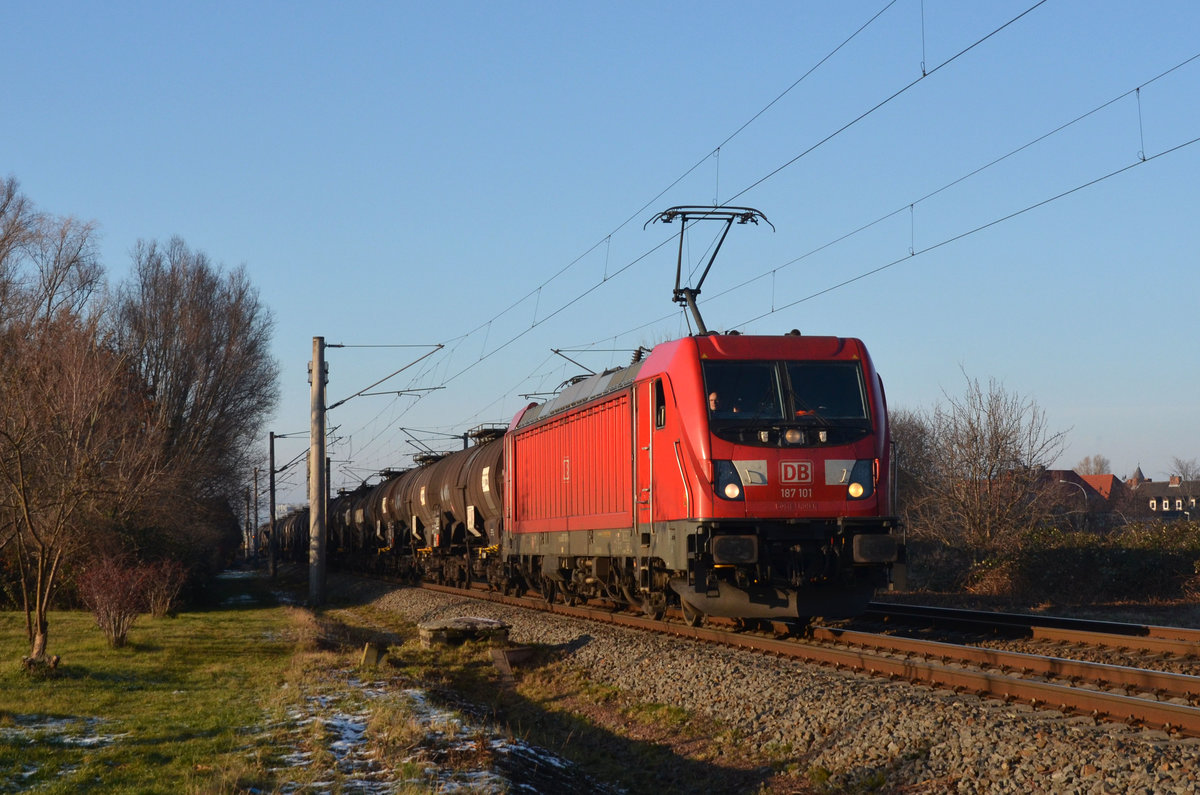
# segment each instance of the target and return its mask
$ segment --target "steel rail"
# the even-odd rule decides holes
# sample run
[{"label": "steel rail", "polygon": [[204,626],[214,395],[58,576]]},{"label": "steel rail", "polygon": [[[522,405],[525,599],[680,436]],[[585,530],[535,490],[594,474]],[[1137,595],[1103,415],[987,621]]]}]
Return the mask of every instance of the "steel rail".
[{"label": "steel rail", "polygon": [[512,597],[481,590],[465,592],[461,589],[423,583],[421,587],[433,590],[621,626],[635,628],[737,648],[741,648],[819,664],[961,691],[969,691],[983,697],[1014,701],[1121,722],[1129,722],[1200,738],[1200,708],[1184,704],[1014,677],[806,642],[671,623],[593,607],[574,607],[537,600]]},{"label": "steel rail", "polygon": [[1035,639],[1106,646],[1200,657],[1200,629],[1060,617],[872,602],[864,615],[885,620],[918,621],[937,625],[982,626],[997,630],[1013,630]]},{"label": "steel rail", "polygon": [[1149,636],[1136,636],[1052,627],[1030,626],[1030,638],[1037,640],[1092,645],[1172,654],[1181,656],[1200,657],[1200,641],[1174,638]]},{"label": "steel rail", "polygon": [[813,637],[823,641],[847,643],[857,646],[955,661],[1037,675],[1090,682],[1124,688],[1135,688],[1140,691],[1154,694],[1159,699],[1165,695],[1195,699],[1200,698],[1200,677],[1182,674],[1123,666],[947,643],[826,627],[814,627]]}]

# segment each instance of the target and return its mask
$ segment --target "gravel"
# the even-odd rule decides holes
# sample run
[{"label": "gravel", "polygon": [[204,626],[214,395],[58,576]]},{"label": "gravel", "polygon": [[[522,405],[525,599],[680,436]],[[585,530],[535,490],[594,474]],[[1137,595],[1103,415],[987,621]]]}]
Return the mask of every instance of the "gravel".
[{"label": "gravel", "polygon": [[806,771],[818,771],[828,791],[910,788],[921,791],[976,793],[1184,793],[1200,791],[1200,741],[1043,710],[835,670],[626,629],[411,588],[387,591],[375,603],[418,622],[457,616],[477,616],[509,622],[512,643],[553,645],[593,680],[631,692],[646,702],[670,704],[715,718],[756,746],[788,747]]}]

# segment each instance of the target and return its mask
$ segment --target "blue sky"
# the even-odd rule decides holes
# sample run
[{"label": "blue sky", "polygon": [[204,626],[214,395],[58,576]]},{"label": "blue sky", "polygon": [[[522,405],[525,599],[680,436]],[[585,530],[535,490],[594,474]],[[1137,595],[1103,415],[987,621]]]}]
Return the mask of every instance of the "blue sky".
[{"label": "blue sky", "polygon": [[[99,223],[104,259],[114,279],[124,277],[135,241],[179,236],[227,266],[245,264],[274,316],[284,398],[270,429],[282,434],[308,430],[306,368],[314,335],[349,345],[446,345],[378,390],[445,387],[425,393],[357,398],[331,413],[335,486],[350,486],[414,452],[405,430],[429,440],[485,422],[506,423],[532,393],[550,391],[580,370],[549,351],[557,347],[592,369],[627,363],[631,349],[689,333],[672,293],[675,226],[642,225],[671,205],[725,203],[757,207],[776,227],[735,227],[703,289],[703,316],[713,329],[860,336],[872,351],[894,407],[922,409],[964,391],[964,373],[1036,400],[1052,429],[1068,431],[1061,467],[1096,453],[1110,457],[1115,473],[1167,477],[1172,457],[1200,458],[1197,187],[1200,157],[1200,16],[1194,2],[988,2],[899,0],[887,2],[725,3],[113,3],[9,2],[2,5],[0,165],[42,209]],[[346,397],[424,354],[429,348],[330,349],[330,402]],[[689,262],[698,262],[716,230],[703,227],[688,238]],[[280,440],[281,463],[303,451],[307,439]],[[292,473],[285,494],[300,497],[304,477]]]}]

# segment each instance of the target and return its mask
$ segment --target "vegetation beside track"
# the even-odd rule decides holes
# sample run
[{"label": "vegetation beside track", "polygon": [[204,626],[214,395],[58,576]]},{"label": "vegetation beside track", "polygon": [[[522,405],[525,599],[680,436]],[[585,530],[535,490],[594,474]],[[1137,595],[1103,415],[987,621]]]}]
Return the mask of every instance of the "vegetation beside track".
[{"label": "vegetation beside track", "polygon": [[1051,610],[1125,604],[1185,607],[1200,604],[1200,521],[1137,522],[1100,532],[1067,530],[1051,526],[1024,532],[1011,547],[983,554],[976,550],[923,540],[909,541],[909,585],[916,591],[911,600],[931,604],[939,595],[968,604],[973,597],[992,598],[1002,607],[1044,606]]},{"label": "vegetation beside track", "polygon": [[[212,606],[162,619],[143,618],[132,628],[126,648],[111,649],[87,612],[64,612],[54,615],[55,642],[63,663],[46,677],[32,677],[16,663],[0,668],[0,792],[275,792],[300,789],[350,791],[365,779],[386,782],[390,792],[430,792],[461,775],[495,766],[492,739],[536,745],[576,764],[580,780],[608,783],[631,793],[682,792],[701,779],[720,792],[769,792],[770,758],[752,758],[729,731],[669,705],[640,703],[628,694],[591,682],[556,658],[552,649],[539,649],[537,661],[506,680],[492,664],[490,647],[470,642],[455,648],[421,649],[416,626],[366,603],[333,605],[318,616],[279,603],[265,577],[220,579],[209,594]],[[26,642],[23,614],[0,612],[0,653],[21,649]],[[389,656],[375,669],[359,670],[363,636],[390,638]],[[348,720],[362,728],[352,753],[338,747]],[[434,723],[410,694],[418,690],[439,706]]]},{"label": "vegetation beside track", "polygon": [[247,789],[265,782],[265,761],[271,751],[269,739],[254,732],[264,721],[264,705],[269,703],[295,653],[297,636],[293,623],[258,580],[226,580],[212,589],[214,607],[158,620],[143,619],[131,630],[126,647],[112,650],[89,612],[59,612],[52,618],[55,646],[63,664],[47,677],[30,677],[16,662],[27,643],[23,613],[0,613],[0,659],[11,661],[0,668],[0,791],[196,792]]}]

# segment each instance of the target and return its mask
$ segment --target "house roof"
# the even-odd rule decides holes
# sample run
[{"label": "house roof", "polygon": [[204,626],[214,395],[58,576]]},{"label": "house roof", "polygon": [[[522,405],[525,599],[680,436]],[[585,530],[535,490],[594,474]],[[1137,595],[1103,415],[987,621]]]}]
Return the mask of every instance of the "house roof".
[{"label": "house roof", "polygon": [[1079,476],[1084,482],[1098,493],[1105,499],[1109,499],[1112,495],[1114,489],[1119,487],[1121,482],[1114,474],[1102,474],[1100,475],[1081,475]]},{"label": "house roof", "polygon": [[1154,481],[1141,484],[1135,493],[1140,497],[1200,497],[1200,481],[1184,481],[1174,486],[1169,481]]}]

